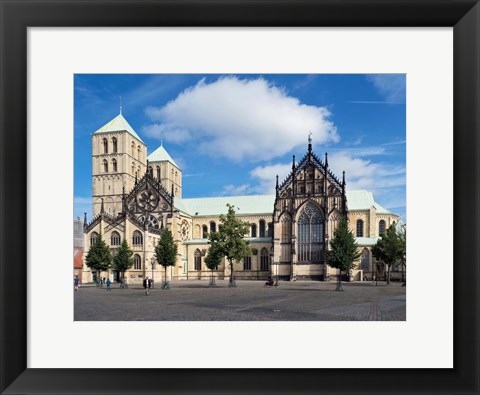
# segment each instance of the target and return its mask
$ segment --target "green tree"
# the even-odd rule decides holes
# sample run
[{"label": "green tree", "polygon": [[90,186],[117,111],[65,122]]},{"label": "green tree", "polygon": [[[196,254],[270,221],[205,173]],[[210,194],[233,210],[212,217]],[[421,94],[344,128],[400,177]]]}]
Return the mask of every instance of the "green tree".
[{"label": "green tree", "polygon": [[406,284],[405,272],[406,268],[406,228],[405,224],[402,224],[400,228],[401,229],[397,229],[397,232],[399,240],[399,249],[400,247],[399,256],[400,262],[402,266],[402,276],[403,286],[407,285]]},{"label": "green tree", "polygon": [[402,252],[402,243],[398,233],[397,232],[396,225],[392,224],[372,248],[372,255],[377,259],[382,261],[387,267],[387,279],[386,283],[390,285],[390,275],[391,265],[397,262],[401,262]]},{"label": "green tree", "polygon": [[101,278],[101,271],[107,271],[111,266],[112,260],[112,256],[109,248],[103,239],[101,234],[99,234],[96,239],[95,243],[91,246],[85,258],[86,265],[92,270],[97,271],[100,278]]},{"label": "green tree", "polygon": [[240,261],[251,253],[248,243],[243,237],[249,233],[250,224],[237,218],[235,215],[235,211],[234,206],[227,203],[228,211],[226,215],[220,215],[220,222],[219,231],[209,233],[208,238],[211,245],[218,253],[225,257],[229,263],[230,273],[229,286],[236,286],[234,272],[233,261]]},{"label": "green tree", "polygon": [[133,258],[134,252],[130,248],[126,240],[124,239],[121,244],[116,253],[113,257],[113,268],[118,271],[122,273],[122,288],[125,283],[125,272],[133,266],[134,262]]},{"label": "green tree", "polygon": [[221,263],[223,258],[223,256],[222,252],[218,249],[218,244],[213,244],[215,245],[211,245],[206,257],[205,258],[205,263],[207,267],[211,270],[211,279],[210,284],[211,286],[215,285],[215,280],[214,276],[213,271],[216,270]]},{"label": "green tree", "polygon": [[340,272],[338,277],[336,291],[343,291],[341,281],[342,271],[346,271],[348,273],[353,266],[355,261],[360,257],[360,252],[358,252],[358,246],[352,233],[348,228],[347,219],[343,217],[334,233],[334,237],[330,243],[330,249],[326,253],[326,260],[327,264],[335,268],[339,269]]},{"label": "green tree", "polygon": [[177,241],[174,240],[171,231],[167,229],[163,231],[160,239],[155,249],[155,259],[160,265],[164,267],[165,271],[165,278],[164,283],[162,286],[163,289],[169,289],[169,284],[167,280],[167,268],[170,266],[175,266],[178,252],[178,248]]}]

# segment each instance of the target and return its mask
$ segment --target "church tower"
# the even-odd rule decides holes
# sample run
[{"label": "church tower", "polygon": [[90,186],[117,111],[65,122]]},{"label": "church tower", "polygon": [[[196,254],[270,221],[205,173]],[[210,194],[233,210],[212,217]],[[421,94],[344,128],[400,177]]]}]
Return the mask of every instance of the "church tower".
[{"label": "church tower", "polygon": [[131,191],[135,184],[136,180],[142,178],[146,171],[146,155],[147,147],[124,117],[120,108],[120,114],[92,134],[92,183],[93,213],[94,217],[101,212],[103,202],[104,212],[114,217],[122,211],[122,195]]},{"label": "church tower", "polygon": [[182,198],[182,171],[165,149],[162,143],[155,151],[148,156],[148,165],[151,176],[160,181],[160,182],[165,189],[171,193],[172,189],[174,197]]}]

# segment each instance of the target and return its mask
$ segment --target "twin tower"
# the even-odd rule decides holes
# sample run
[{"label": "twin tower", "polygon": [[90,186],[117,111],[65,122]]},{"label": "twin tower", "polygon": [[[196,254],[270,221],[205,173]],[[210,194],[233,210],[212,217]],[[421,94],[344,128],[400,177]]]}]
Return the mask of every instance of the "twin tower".
[{"label": "twin tower", "polygon": [[167,191],[173,191],[174,197],[182,197],[182,171],[161,144],[154,152],[147,156],[147,147],[120,112],[119,115],[92,134],[92,185],[93,217],[100,213],[102,202],[106,213],[114,217],[122,211],[122,198],[123,194],[129,193],[135,185],[137,181],[141,179],[147,171],[162,184]]}]

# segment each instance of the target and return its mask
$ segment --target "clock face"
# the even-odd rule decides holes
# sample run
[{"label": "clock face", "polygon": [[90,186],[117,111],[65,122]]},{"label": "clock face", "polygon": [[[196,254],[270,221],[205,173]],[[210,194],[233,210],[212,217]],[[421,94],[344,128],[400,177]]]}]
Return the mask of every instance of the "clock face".
[{"label": "clock face", "polygon": [[137,202],[137,204],[140,208],[141,209],[145,211],[153,211],[157,206],[159,202],[159,197],[157,193],[152,190],[148,189],[138,193],[136,198]]},{"label": "clock face", "polygon": [[146,215],[148,216],[142,215],[140,218],[140,222],[147,225],[148,229],[149,228],[159,229],[159,221],[152,215]]}]

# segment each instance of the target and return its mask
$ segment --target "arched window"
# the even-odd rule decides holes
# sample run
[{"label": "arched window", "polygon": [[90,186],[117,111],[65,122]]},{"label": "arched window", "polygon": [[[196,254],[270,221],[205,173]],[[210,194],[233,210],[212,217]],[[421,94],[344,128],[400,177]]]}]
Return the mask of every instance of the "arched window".
[{"label": "arched window", "polygon": [[134,257],[134,269],[137,270],[141,270],[142,266],[141,261],[141,257],[137,254],[135,254]]},{"label": "arched window", "polygon": [[380,220],[379,223],[379,236],[383,236],[385,233],[386,224],[384,220]]},{"label": "arched window", "polygon": [[324,232],[323,216],[321,211],[315,204],[307,203],[298,220],[298,262],[310,262],[321,263],[323,256],[323,230]]},{"label": "arched window", "polygon": [[140,161],[141,157],[141,148],[139,144],[137,149],[138,153],[138,158]]},{"label": "arched window", "polygon": [[112,159],[112,168],[113,172],[117,172],[117,163],[116,159]]},{"label": "arched window", "polygon": [[114,137],[112,139],[112,151],[113,153],[117,153],[117,139],[118,138]]},{"label": "arched window", "polygon": [[211,221],[213,222],[210,222],[210,233],[216,232],[216,226],[215,222]]},{"label": "arched window", "polygon": [[132,244],[135,245],[142,245],[143,243],[143,239],[142,234],[138,231],[134,231],[132,239]]},{"label": "arched window", "polygon": [[132,170],[132,175],[135,175],[135,165],[133,161],[132,163],[132,168],[131,166]]},{"label": "arched window", "polygon": [[269,254],[267,248],[262,248],[260,256],[261,256],[260,263],[260,270],[263,271],[268,271],[269,269]]},{"label": "arched window", "polygon": [[244,257],[244,266],[243,270],[251,270],[251,256],[248,256]]},{"label": "arched window", "polygon": [[194,270],[199,271],[201,270],[201,253],[197,248],[194,254]]},{"label": "arched window", "polygon": [[267,233],[268,237],[273,237],[273,225],[270,221],[270,223],[268,223],[268,228]]},{"label": "arched window", "polygon": [[362,270],[368,271],[369,269],[369,255],[370,257],[369,250],[366,248],[364,248],[362,252],[361,259],[361,264],[360,266]]},{"label": "arched window", "polygon": [[259,223],[259,237],[265,237],[265,222],[264,220],[260,220]]},{"label": "arched window", "polygon": [[136,143],[132,142],[131,149],[131,153],[132,157],[135,157],[135,144]]},{"label": "arched window", "polygon": [[103,149],[105,154],[109,153],[108,152],[108,142],[107,138],[103,138]]},{"label": "arched window", "polygon": [[161,178],[160,172],[160,168],[158,165],[156,168],[156,175],[158,180],[162,179]]},{"label": "arched window", "polygon": [[114,231],[111,235],[111,244],[112,246],[116,246],[120,245],[120,236],[118,232]]},{"label": "arched window", "polygon": [[108,173],[108,162],[105,158],[103,161],[103,163],[104,173]]},{"label": "arched window", "polygon": [[251,237],[257,237],[257,228],[256,224],[251,224]]},{"label": "arched window", "polygon": [[149,166],[148,171],[150,176],[153,178],[153,167],[151,166]]},{"label": "arched window", "polygon": [[202,228],[202,238],[206,239],[207,237],[208,239],[208,227],[205,225],[203,225]]},{"label": "arched window", "polygon": [[98,235],[98,233],[94,232],[92,232],[90,236],[90,244],[91,246],[96,243]]},{"label": "arched window", "polygon": [[363,237],[364,233],[364,221],[360,219],[361,220],[357,220],[356,225],[356,237]]}]

